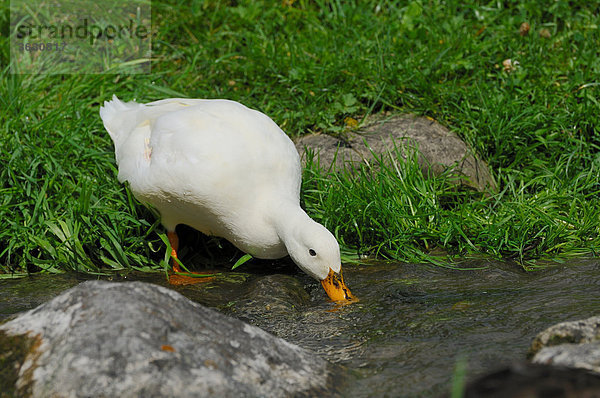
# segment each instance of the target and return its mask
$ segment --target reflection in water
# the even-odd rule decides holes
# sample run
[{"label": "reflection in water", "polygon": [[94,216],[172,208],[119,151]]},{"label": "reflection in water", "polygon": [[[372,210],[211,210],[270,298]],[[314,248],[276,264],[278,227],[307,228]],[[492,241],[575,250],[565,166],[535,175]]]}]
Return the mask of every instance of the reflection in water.
[{"label": "reflection in water", "polygon": [[[256,275],[240,273],[227,273],[206,284],[173,288],[194,300],[256,325],[278,336],[315,352],[331,361],[346,366],[350,375],[344,397],[391,396],[398,397],[435,396],[447,391],[456,361],[462,357],[467,358],[467,375],[471,377],[493,370],[504,364],[524,359],[529,345],[535,334],[551,325],[562,321],[586,318],[597,313],[600,302],[600,260],[578,260],[569,264],[530,273],[522,272],[517,265],[480,262],[471,266],[488,266],[484,269],[467,271],[452,270],[426,265],[376,263],[358,266],[344,265],[346,283],[361,301],[343,306],[329,302],[320,285],[304,275]],[[81,281],[75,277],[66,275],[41,275],[30,279],[0,281],[0,320],[16,312],[34,307]],[[162,273],[154,274],[129,274],[126,280],[141,280],[167,286]]]}]

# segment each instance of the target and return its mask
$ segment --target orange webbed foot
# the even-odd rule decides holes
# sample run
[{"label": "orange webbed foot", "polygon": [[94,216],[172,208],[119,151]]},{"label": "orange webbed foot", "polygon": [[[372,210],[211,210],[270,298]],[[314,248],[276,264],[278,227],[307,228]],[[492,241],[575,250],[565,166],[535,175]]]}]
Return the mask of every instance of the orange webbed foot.
[{"label": "orange webbed foot", "polygon": [[178,237],[175,231],[168,231],[167,233],[171,248],[171,255],[173,262],[173,271],[169,273],[168,282],[173,285],[188,285],[207,282],[211,281],[215,279],[213,275],[194,272],[189,272],[182,269],[178,260],[177,253],[179,242]]}]

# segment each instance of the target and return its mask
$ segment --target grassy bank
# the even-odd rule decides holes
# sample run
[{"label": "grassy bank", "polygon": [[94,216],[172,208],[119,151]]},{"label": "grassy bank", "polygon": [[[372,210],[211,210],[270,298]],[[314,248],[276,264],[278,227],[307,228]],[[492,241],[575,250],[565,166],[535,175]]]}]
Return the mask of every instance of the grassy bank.
[{"label": "grassy bank", "polygon": [[[4,273],[46,270],[52,272],[73,269],[88,272],[127,267],[145,269],[158,267],[165,247],[157,234],[164,233],[151,214],[138,204],[117,180],[112,145],[98,117],[99,104],[114,94],[126,100],[148,101],[173,96],[234,99],[268,114],[291,136],[310,132],[343,133],[347,116],[360,120],[367,114],[383,112],[410,112],[432,117],[460,135],[489,163],[500,191],[488,196],[457,189],[443,177],[425,180],[414,163],[399,163],[375,173],[365,168],[358,177],[323,175],[310,165],[305,174],[302,199],[309,213],[334,231],[346,251],[373,254],[409,261],[423,259],[432,250],[442,249],[453,254],[486,254],[517,259],[526,264],[538,258],[597,254],[600,247],[600,37],[598,8],[585,1],[500,1],[496,2],[416,1],[401,6],[382,2],[238,2],[232,7],[223,2],[153,2],[154,58],[151,73],[140,75],[10,75],[8,67],[8,1],[2,1],[0,48],[0,220],[0,268]],[[521,23],[529,22],[528,34],[519,34]],[[502,66],[510,58],[514,68]]]}]

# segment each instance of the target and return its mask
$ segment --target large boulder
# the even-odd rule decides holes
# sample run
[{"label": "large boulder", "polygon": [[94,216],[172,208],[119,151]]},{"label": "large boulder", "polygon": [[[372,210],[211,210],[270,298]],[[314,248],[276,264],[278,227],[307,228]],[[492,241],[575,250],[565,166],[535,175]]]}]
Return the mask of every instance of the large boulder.
[{"label": "large boulder", "polygon": [[48,302],[0,326],[0,389],[9,395],[44,397],[246,397],[314,396],[333,393],[336,369],[326,361],[303,349],[271,335],[260,329],[202,306],[169,289],[141,282],[119,283],[93,281],[80,284]]},{"label": "large boulder", "polygon": [[587,319],[569,322],[564,322],[553,326],[538,334],[535,338],[530,348],[529,355],[533,357],[531,362],[542,364],[584,369],[600,374],[600,316],[595,316]]},{"label": "large boulder", "polygon": [[447,128],[430,119],[411,115],[399,115],[385,118],[380,117],[367,123],[365,127],[355,132],[351,131],[345,132],[343,140],[325,134],[307,135],[295,140],[296,147],[302,158],[306,159],[307,148],[317,157],[321,168],[329,168],[333,163],[336,169],[351,168],[360,163],[371,163],[373,156],[386,155],[407,146],[416,149],[419,154],[418,160],[422,171],[427,175],[432,172],[437,175],[452,168],[457,176],[456,183],[482,191],[496,191],[496,184],[486,163],[477,157],[473,149]]}]

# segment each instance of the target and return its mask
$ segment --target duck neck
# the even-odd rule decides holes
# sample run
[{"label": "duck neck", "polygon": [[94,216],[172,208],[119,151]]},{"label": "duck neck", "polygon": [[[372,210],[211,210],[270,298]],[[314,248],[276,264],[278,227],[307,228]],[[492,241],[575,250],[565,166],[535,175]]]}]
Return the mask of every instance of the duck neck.
[{"label": "duck neck", "polygon": [[279,202],[277,206],[272,207],[273,222],[277,233],[279,237],[289,251],[291,245],[293,245],[300,231],[307,222],[313,222],[312,220],[300,206],[297,202],[289,201],[291,202]]}]

